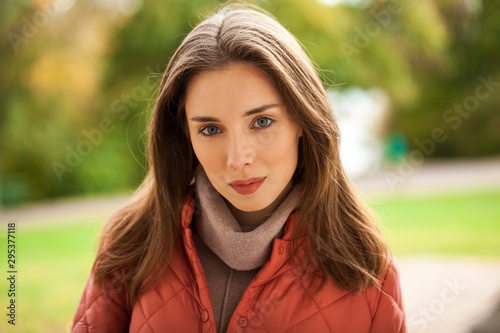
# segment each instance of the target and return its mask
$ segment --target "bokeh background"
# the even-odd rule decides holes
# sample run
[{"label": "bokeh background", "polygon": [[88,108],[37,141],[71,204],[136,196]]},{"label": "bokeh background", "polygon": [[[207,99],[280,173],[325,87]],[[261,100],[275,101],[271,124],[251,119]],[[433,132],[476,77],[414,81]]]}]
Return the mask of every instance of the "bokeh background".
[{"label": "bokeh background", "polygon": [[[482,332],[479,327],[490,319],[500,298],[500,68],[500,1],[477,0],[315,0],[278,0],[274,1],[249,1],[269,11],[301,41],[321,72],[342,130],[342,158],[345,166],[372,207],[378,212],[387,237],[400,264],[410,332]],[[68,332],[95,253],[96,235],[111,212],[123,205],[145,175],[147,126],[160,76],[183,37],[222,2],[207,0],[1,0],[0,7],[0,151],[1,276],[7,275],[7,223],[16,223],[18,272],[17,281],[17,320],[15,329],[2,318],[0,329],[27,332]],[[2,278],[0,306],[9,304]]]}]

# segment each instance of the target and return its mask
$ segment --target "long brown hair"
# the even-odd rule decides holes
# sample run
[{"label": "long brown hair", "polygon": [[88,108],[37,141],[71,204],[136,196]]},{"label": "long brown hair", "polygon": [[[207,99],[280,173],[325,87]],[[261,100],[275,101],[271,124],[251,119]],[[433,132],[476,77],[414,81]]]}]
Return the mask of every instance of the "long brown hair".
[{"label": "long brown hair", "polygon": [[[357,195],[342,167],[339,155],[340,134],[331,105],[312,62],[296,39],[269,14],[258,8],[238,5],[227,5],[198,25],[188,34],[171,59],[162,78],[150,125],[148,148],[149,172],[129,204],[115,214],[105,226],[93,270],[95,282],[105,286],[116,270],[122,272],[119,278],[127,287],[129,299],[132,305],[141,292],[155,282],[161,272],[162,264],[170,260],[176,244],[180,239],[182,202],[198,162],[186,132],[184,104],[186,86],[190,79],[201,72],[222,69],[233,63],[247,63],[257,67],[267,74],[283,97],[290,115],[296,119],[304,132],[299,144],[299,160],[293,180],[301,193],[295,231],[306,230],[307,249],[313,264],[323,275],[323,284],[329,277],[342,289],[360,291],[377,282],[377,278],[386,265],[388,250],[372,212]],[[295,240],[292,244],[292,254],[298,248]]]}]

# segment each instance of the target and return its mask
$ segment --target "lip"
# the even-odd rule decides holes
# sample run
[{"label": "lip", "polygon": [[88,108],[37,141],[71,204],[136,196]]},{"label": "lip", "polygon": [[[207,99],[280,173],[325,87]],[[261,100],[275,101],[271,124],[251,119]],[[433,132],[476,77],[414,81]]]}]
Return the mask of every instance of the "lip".
[{"label": "lip", "polygon": [[266,178],[267,177],[253,177],[255,178],[250,178],[243,180],[237,180],[230,183],[228,184],[238,193],[244,195],[248,195],[253,193],[257,191],[262,184]]}]

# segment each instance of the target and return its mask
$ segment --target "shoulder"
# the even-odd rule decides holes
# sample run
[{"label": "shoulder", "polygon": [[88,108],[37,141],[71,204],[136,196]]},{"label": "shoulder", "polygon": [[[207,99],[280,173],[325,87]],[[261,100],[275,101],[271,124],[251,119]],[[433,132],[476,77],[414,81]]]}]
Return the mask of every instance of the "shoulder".
[{"label": "shoulder", "polygon": [[90,274],[79,302],[73,321],[73,325],[72,332],[88,332],[91,327],[97,328],[103,331],[110,330],[127,330],[131,312],[128,295],[126,291],[126,284],[120,277],[122,273],[118,269],[106,283],[106,288],[95,282],[92,273]]},{"label": "shoulder", "polygon": [[402,304],[402,299],[400,278],[398,266],[395,258],[391,256],[392,257],[388,258],[386,267],[382,273],[379,278],[379,286],[375,285],[369,288],[367,293],[367,297],[377,300],[384,296],[392,299],[398,304]]},{"label": "shoulder", "polygon": [[[392,256],[388,258],[387,266],[379,278],[379,284],[370,287],[365,291],[365,295],[371,314],[373,327],[379,327],[381,332],[383,331],[406,332],[405,313],[401,287],[400,277],[396,259]],[[375,328],[374,332],[378,332]]]}]

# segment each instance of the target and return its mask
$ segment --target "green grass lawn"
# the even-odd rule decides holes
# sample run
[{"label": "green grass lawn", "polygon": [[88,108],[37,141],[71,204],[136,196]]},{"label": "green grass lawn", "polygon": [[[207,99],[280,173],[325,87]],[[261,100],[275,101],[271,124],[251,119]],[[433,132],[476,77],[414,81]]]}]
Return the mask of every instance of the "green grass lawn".
[{"label": "green grass lawn", "polygon": [[[15,330],[7,321],[4,313],[0,325],[0,332],[70,332],[72,319],[92,264],[96,235],[99,231],[102,220],[82,223],[70,223],[62,225],[44,227],[32,226],[24,226],[18,222],[16,229],[16,262],[17,266],[16,307],[16,325]],[[4,288],[7,285],[2,282],[2,290],[0,294],[0,303],[3,309],[8,303],[7,293]],[[2,229],[2,253],[6,253],[5,234]],[[2,271],[6,271],[6,264],[2,261]]]},{"label": "green grass lawn", "polygon": [[[13,332],[69,332],[73,316],[93,261],[96,236],[103,220],[96,220],[54,226],[24,226],[18,222],[16,234],[18,268],[17,281],[17,324],[14,331],[8,324],[5,317],[0,323],[0,331]],[[370,205],[378,212],[393,251],[397,257],[420,253],[431,253],[470,256],[487,257],[500,260],[500,190],[495,191],[450,195],[401,195],[388,197],[370,198]],[[7,293],[3,289],[0,294],[0,305],[4,308],[8,302]],[[2,253],[6,253],[5,232],[7,228],[2,224]],[[6,273],[6,260],[2,259],[1,270]]]},{"label": "green grass lawn", "polygon": [[397,256],[419,253],[434,253],[467,256],[479,256],[500,259],[500,190],[490,191],[440,195],[402,195],[371,200],[370,204],[378,213],[382,224],[385,228],[386,234],[393,253]]}]

